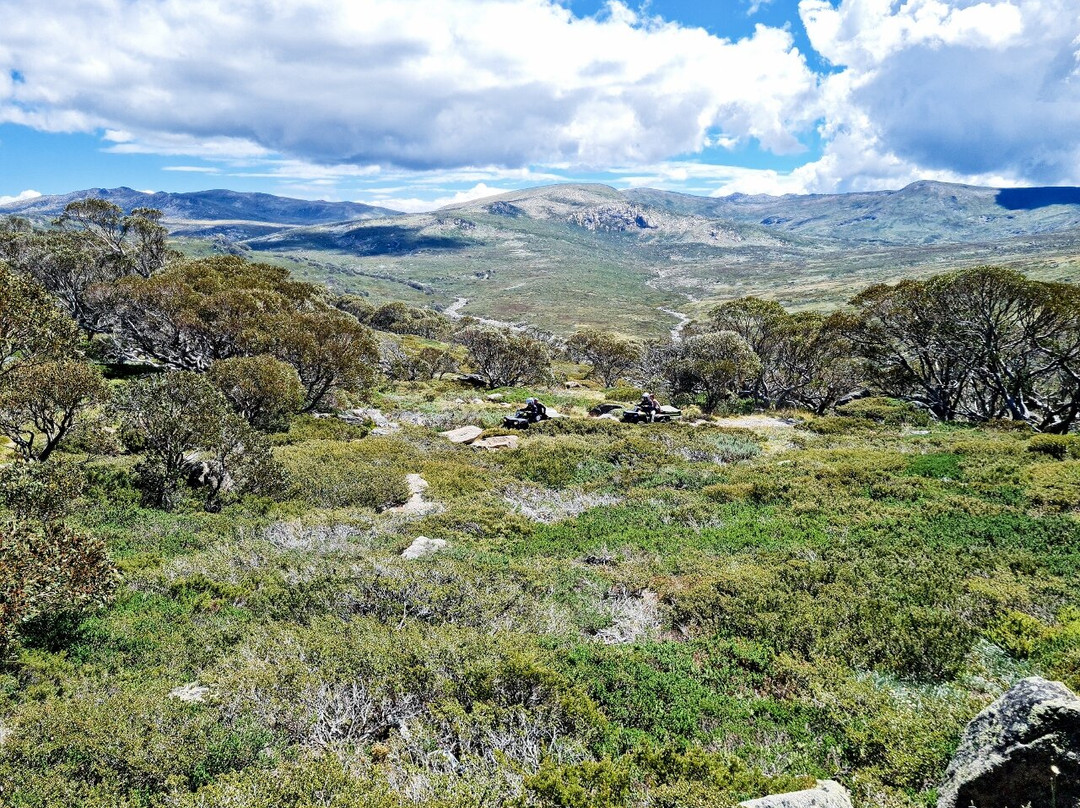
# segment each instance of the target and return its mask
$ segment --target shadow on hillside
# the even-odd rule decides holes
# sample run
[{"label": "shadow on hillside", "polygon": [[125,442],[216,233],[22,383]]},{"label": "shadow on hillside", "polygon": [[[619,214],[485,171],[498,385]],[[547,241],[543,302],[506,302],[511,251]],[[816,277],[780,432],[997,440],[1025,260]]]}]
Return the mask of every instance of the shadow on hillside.
[{"label": "shadow on hillside", "polygon": [[[304,232],[286,233],[275,238],[272,243],[273,248],[329,249],[347,250],[356,255],[366,256],[407,254],[422,251],[437,251],[444,252],[462,249],[468,246],[475,246],[475,242],[453,236],[433,235],[422,235],[416,230],[398,225],[371,225],[336,234]],[[251,246],[271,246],[260,244],[261,240],[254,240]]]},{"label": "shadow on hillside", "polygon": [[995,197],[998,205],[1009,210],[1030,210],[1053,205],[1080,205],[1080,187],[1034,187],[1030,188],[1018,188],[1000,189]]}]

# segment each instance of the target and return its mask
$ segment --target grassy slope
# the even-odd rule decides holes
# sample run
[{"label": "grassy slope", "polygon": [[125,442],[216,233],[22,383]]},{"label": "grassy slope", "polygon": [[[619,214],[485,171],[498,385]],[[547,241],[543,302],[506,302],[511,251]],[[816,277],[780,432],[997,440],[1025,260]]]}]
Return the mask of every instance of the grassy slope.
[{"label": "grassy slope", "polygon": [[[442,308],[461,296],[469,299],[468,313],[514,322],[524,321],[564,334],[582,325],[611,327],[634,336],[660,336],[676,321],[656,311],[662,307],[698,316],[717,303],[748,293],[778,300],[790,308],[833,308],[869,284],[980,264],[1013,266],[1041,279],[1080,281],[1076,205],[1053,204],[1024,211],[999,206],[994,190],[924,183],[890,194],[754,199],[735,202],[640,190],[623,195],[605,186],[557,186],[513,193],[428,214],[358,224],[298,229],[248,242],[258,256],[297,261],[298,273],[343,290],[368,293],[377,300],[401,298]],[[770,211],[785,223],[764,227],[760,222]],[[642,229],[631,222],[639,213],[648,224]],[[596,230],[580,224],[592,217]]]},{"label": "grassy slope", "polygon": [[[214,516],[193,510],[168,515],[139,509],[127,481],[130,457],[101,462],[79,521],[107,538],[125,573],[114,604],[84,619],[32,626],[20,658],[0,675],[0,777],[5,805],[185,806],[376,805],[462,806],[507,804],[517,793],[534,806],[718,806],[835,775],[853,789],[859,806],[928,806],[964,722],[1014,680],[1035,670],[1080,686],[1080,610],[1073,582],[1080,566],[1080,533],[1070,508],[1078,499],[1078,461],[1031,452],[1025,433],[922,425],[897,407],[870,409],[884,424],[857,417],[810,419],[798,428],[632,427],[581,418],[597,392],[569,391],[544,396],[575,419],[529,432],[517,452],[494,454],[448,444],[436,431],[465,421],[495,428],[505,410],[452,385],[433,383],[384,391],[381,407],[408,426],[388,437],[366,436],[326,421],[301,419],[277,443],[297,486],[284,504],[247,501]],[[407,472],[423,474],[439,511],[415,517],[373,511],[359,504],[398,486]],[[405,562],[397,555],[419,534],[448,539],[449,549],[429,560]],[[204,701],[188,704],[168,694],[191,681],[209,688]],[[638,634],[632,644],[605,644],[612,634]]]}]

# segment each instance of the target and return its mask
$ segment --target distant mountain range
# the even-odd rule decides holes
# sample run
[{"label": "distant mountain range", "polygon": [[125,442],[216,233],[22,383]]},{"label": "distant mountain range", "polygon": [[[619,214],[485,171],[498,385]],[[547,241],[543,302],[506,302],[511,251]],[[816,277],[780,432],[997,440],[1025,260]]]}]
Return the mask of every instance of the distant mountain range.
[{"label": "distant mountain range", "polygon": [[110,189],[102,188],[77,191],[62,195],[44,196],[0,206],[0,215],[17,215],[41,219],[58,217],[70,202],[93,197],[105,199],[119,206],[126,212],[143,207],[161,210],[171,231],[178,235],[208,235],[232,228],[233,234],[243,237],[267,232],[287,226],[309,226],[334,222],[355,221],[399,215],[398,211],[359,203],[302,200],[261,193],[245,193],[221,189],[187,193],[143,192],[124,187]]},{"label": "distant mountain range", "polygon": [[663,333],[682,315],[700,315],[716,302],[744,294],[763,295],[795,307],[829,307],[843,302],[867,285],[949,268],[989,263],[1016,267],[1039,277],[1080,282],[1080,187],[1001,189],[922,181],[899,190],[827,195],[743,195],[709,198],[649,189],[618,190],[604,185],[570,184],[532,188],[450,206],[429,213],[407,214],[357,203],[316,202],[220,190],[186,194],[142,193],[128,189],[96,189],[0,206],[0,214],[53,218],[73,199],[99,195],[125,208],[160,208],[173,235],[192,244],[211,238],[216,248],[293,261],[296,274],[350,292],[441,307],[465,297],[464,313],[535,324],[563,333],[582,325],[602,325],[633,334]]}]

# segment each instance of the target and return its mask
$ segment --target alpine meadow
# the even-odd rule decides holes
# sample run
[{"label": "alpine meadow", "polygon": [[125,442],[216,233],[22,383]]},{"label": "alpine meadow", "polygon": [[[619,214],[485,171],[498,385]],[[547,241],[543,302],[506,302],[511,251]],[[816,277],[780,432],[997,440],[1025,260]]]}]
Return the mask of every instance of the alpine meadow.
[{"label": "alpine meadow", "polygon": [[0,808],[1080,808],[1080,21],[1071,0],[733,0],[721,4],[676,0],[305,0],[184,4],[177,0],[0,2]]}]

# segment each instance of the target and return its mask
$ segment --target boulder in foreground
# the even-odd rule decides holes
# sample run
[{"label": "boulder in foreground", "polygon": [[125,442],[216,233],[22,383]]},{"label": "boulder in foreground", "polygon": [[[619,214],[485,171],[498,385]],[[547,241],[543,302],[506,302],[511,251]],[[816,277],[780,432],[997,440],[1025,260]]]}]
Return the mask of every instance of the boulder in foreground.
[{"label": "boulder in foreground", "polygon": [[1032,677],[1020,681],[972,720],[966,728],[957,751],[949,766],[939,797],[938,808],[1018,808],[1029,805],[1033,808],[1074,808],[1080,804],[1080,699],[1061,683]]}]

